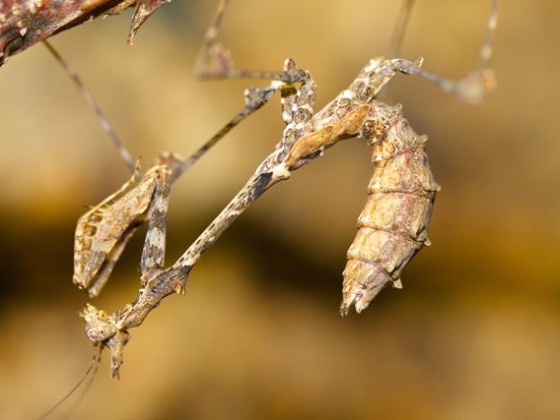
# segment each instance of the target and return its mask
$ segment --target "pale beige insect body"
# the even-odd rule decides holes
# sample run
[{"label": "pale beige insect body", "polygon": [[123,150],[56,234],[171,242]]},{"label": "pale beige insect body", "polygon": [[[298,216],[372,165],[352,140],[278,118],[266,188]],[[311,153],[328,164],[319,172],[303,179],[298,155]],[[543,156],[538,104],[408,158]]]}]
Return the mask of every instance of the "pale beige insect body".
[{"label": "pale beige insect body", "polygon": [[401,287],[400,276],[402,270],[414,255],[424,246],[429,244],[427,231],[435,195],[439,188],[432,175],[424,148],[427,137],[418,135],[403,117],[399,107],[392,107],[376,102],[372,118],[365,122],[362,136],[371,138],[373,145],[373,160],[375,169],[368,188],[369,194],[368,200],[358,219],[358,232],[347,254],[348,261],[344,271],[342,313],[346,314],[350,306],[354,305],[357,312],[361,312],[385,285],[391,283],[396,287]]}]

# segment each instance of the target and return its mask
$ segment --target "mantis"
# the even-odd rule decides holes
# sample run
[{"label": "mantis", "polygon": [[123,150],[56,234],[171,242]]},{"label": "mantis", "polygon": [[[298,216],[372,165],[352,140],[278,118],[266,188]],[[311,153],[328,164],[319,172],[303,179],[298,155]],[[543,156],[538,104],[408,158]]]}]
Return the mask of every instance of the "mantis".
[{"label": "mantis", "polygon": [[[405,118],[401,107],[388,105],[377,99],[384,88],[397,74],[412,75],[426,80],[466,102],[477,103],[494,88],[494,77],[490,65],[492,36],[496,28],[497,0],[493,1],[478,68],[460,81],[452,81],[422,69],[422,58],[415,60],[378,57],[369,60],[349,86],[318,111],[315,102],[316,84],[308,71],[299,67],[292,59],[286,59],[281,71],[249,71],[236,69],[227,50],[216,40],[228,0],[222,0],[207,35],[193,72],[201,78],[247,78],[272,80],[267,86],[246,89],[244,108],[213,137],[187,160],[174,153],[164,153],[144,173],[116,136],[114,140],[123,159],[133,172],[130,179],[118,190],[86,212],[78,221],[75,238],[73,282],[94,297],[101,292],[126,245],[141,224],[149,223],[140,263],[140,286],[137,298],[111,315],[87,303],[81,314],[86,324],[86,334],[98,353],[106,347],[111,352],[111,375],[118,378],[123,359],[123,349],[130,337],[129,329],[140,326],[151,311],[168,295],[185,293],[187,279],[199,259],[252,203],[275,184],[290,178],[292,172],[311,162],[340,141],[355,138],[363,139],[372,146],[374,172],[368,187],[368,200],[358,220],[358,232],[348,252],[348,261],[343,274],[343,295],[340,311],[344,316],[353,305],[357,312],[363,311],[385,286],[402,287],[401,272],[417,252],[429,243],[427,233],[432,207],[439,187],[433,177],[424,148],[427,137],[416,134]],[[272,152],[260,163],[248,181],[175,263],[165,266],[165,248],[167,233],[167,212],[173,183],[212,146],[243,120],[269,102],[275,93],[280,93],[284,129]],[[91,9],[83,8],[76,14],[68,13],[68,19],[45,22],[44,32],[33,26],[39,21],[37,17],[54,7],[54,1],[1,2],[0,62],[58,31],[80,22],[86,17],[104,13],[116,13],[136,3],[129,41],[141,24],[164,1],[121,1],[106,9],[107,2],[89,2]],[[78,10],[81,2],[71,4]]]},{"label": "mantis", "polygon": [[140,223],[149,222],[141,260],[139,297],[111,315],[87,303],[81,314],[85,321],[87,337],[100,349],[106,347],[110,350],[112,375],[118,378],[124,347],[129,339],[129,330],[140,325],[149,313],[168,295],[185,293],[187,279],[199,258],[248,207],[273,185],[290,178],[292,172],[311,162],[339,141],[352,138],[363,138],[373,149],[374,172],[369,184],[369,198],[358,220],[358,232],[348,252],[348,260],[344,273],[341,313],[346,314],[351,306],[361,312],[385,286],[402,287],[400,276],[406,265],[419,250],[429,244],[427,230],[435,195],[439,188],[432,175],[424,148],[427,137],[416,134],[405,118],[401,106],[390,106],[376,99],[385,86],[397,74],[411,75],[423,78],[466,102],[477,103],[494,88],[494,77],[490,65],[492,35],[496,27],[497,1],[493,1],[485,39],[481,50],[479,67],[460,81],[452,81],[422,69],[422,60],[376,57],[367,63],[351,84],[320,110],[315,109],[315,84],[309,72],[297,66],[293,60],[287,58],[280,72],[260,72],[239,70],[234,67],[228,51],[215,40],[227,0],[222,0],[207,36],[194,72],[204,78],[242,77],[273,80],[267,87],[247,89],[245,108],[225,127],[227,131],[265,104],[277,92],[281,94],[282,117],[286,126],[273,151],[262,161],[248,181],[176,262],[165,268],[164,263],[167,213],[171,183],[188,167],[182,159],[167,155],[140,177],[137,168],[131,179],[120,189],[80,218],[76,233],[74,282],[94,296],[100,292],[123,248]]}]

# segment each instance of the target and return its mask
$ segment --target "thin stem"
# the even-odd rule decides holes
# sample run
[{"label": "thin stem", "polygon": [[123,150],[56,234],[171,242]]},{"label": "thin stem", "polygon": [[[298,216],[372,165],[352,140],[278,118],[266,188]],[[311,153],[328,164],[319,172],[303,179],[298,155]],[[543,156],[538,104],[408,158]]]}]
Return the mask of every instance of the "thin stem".
[{"label": "thin stem", "polygon": [[88,105],[92,108],[101,124],[104,131],[108,134],[124,162],[131,172],[134,172],[136,165],[134,160],[122,141],[106,115],[102,110],[93,96],[74,68],[68,63],[48,41],[43,41],[44,44],[57,61],[61,64],[67,74],[72,80]]}]

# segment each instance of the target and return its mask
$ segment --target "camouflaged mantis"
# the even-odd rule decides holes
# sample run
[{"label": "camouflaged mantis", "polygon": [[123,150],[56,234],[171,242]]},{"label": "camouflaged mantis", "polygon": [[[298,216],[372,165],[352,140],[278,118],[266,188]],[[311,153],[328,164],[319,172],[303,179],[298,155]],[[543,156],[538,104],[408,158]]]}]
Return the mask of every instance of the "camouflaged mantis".
[{"label": "camouflaged mantis", "polygon": [[256,72],[236,70],[233,66],[228,51],[216,42],[217,28],[227,1],[223,0],[213,26],[209,32],[196,71],[202,77],[221,77],[268,78],[273,80],[267,87],[247,89],[244,109],[216,136],[221,137],[243,119],[266,103],[276,91],[281,93],[282,117],[286,126],[273,152],[265,158],[242,189],[176,262],[164,268],[167,210],[172,182],[187,168],[184,159],[164,157],[142,175],[136,170],[132,178],[120,189],[87,212],[79,221],[76,232],[74,282],[94,296],[100,293],[127,242],[140,224],[150,222],[141,260],[140,290],[137,299],[111,315],[88,304],[82,312],[88,337],[98,349],[109,348],[113,376],[118,376],[123,359],[122,351],[129,338],[129,330],[140,325],[149,313],[169,294],[184,293],[190,272],[200,257],[243,212],[270,187],[290,177],[292,172],[320,156],[338,141],[350,138],[363,138],[373,147],[374,173],[369,183],[367,203],[358,220],[358,232],[348,252],[348,260],[344,273],[341,313],[346,314],[351,306],[361,312],[386,285],[401,287],[400,276],[407,263],[424,246],[429,244],[427,230],[436,193],[439,188],[432,175],[424,148],[427,137],[416,134],[404,116],[400,106],[389,106],[378,100],[378,95],[386,84],[397,74],[413,75],[426,79],[463,100],[477,103],[493,86],[493,73],[489,66],[491,37],[496,25],[497,0],[493,2],[486,39],[482,47],[480,67],[457,83],[421,69],[422,60],[377,57],[368,62],[350,85],[320,110],[315,109],[315,84],[308,71],[298,67],[293,60],[287,59],[281,72]]}]

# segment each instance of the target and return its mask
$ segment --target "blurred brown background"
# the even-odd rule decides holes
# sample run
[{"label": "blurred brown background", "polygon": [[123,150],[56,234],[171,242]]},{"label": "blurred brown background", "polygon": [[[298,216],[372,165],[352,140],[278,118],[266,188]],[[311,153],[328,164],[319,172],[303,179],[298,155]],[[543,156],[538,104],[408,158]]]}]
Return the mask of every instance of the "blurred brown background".
[{"label": "blurred brown background", "polygon": [[[338,313],[342,269],[372,169],[369,148],[361,141],[344,142],[262,197],[202,259],[190,276],[186,297],[169,296],[131,336],[120,381],[110,380],[106,353],[94,384],[73,418],[149,419],[158,418],[228,419],[285,418],[543,419],[560,418],[560,281],[560,131],[558,127],[560,3],[548,0],[502,2],[493,58],[499,89],[479,107],[462,104],[419,79],[399,77],[390,84],[389,99],[400,102],[416,131],[430,135],[428,150],[434,175],[443,188],[437,199],[430,231],[433,246],[421,252],[403,273],[404,290],[385,290],[363,314],[341,318]],[[47,50],[39,44],[0,67],[0,294],[0,418],[34,418],[66,393],[87,368],[92,352],[77,314],[87,299],[71,282],[73,228],[85,205],[96,203],[123,183],[128,174],[94,116]],[[147,164],[163,149],[189,154],[239,110],[246,81],[198,82],[188,72],[216,2],[175,1],[159,10],[140,31],[133,49],[125,43],[130,13],[92,22],[52,38],[52,42],[78,70],[133,153]],[[222,37],[240,68],[279,69],[285,56],[311,71],[318,84],[320,106],[345,87],[371,56],[385,53],[401,2],[348,0],[266,1],[235,0],[227,13]],[[175,185],[171,201],[167,262],[172,263],[230,199],[280,137],[282,126],[278,98],[233,132]],[[424,55],[426,68],[460,78],[475,65],[489,10],[489,0],[455,2],[417,1],[400,55],[410,58]],[[132,300],[137,290],[142,237],[140,233],[125,253],[97,306],[113,311]]]}]

